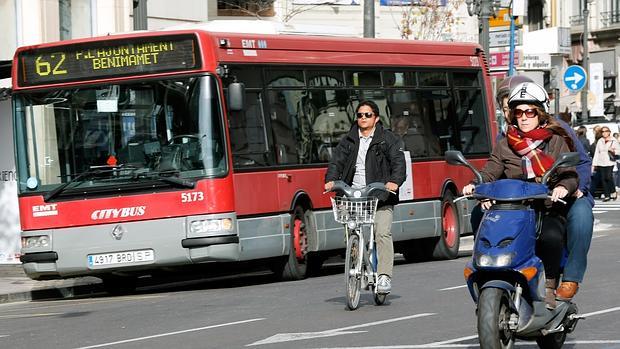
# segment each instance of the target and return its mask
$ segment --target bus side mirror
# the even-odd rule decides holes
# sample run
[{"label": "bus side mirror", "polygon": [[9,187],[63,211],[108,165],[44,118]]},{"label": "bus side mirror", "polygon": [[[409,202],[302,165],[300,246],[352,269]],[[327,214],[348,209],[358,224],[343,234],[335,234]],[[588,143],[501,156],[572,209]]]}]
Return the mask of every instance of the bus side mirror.
[{"label": "bus side mirror", "polygon": [[245,101],[245,88],[244,83],[234,82],[228,86],[228,98],[227,102],[229,111],[240,111],[244,109]]}]

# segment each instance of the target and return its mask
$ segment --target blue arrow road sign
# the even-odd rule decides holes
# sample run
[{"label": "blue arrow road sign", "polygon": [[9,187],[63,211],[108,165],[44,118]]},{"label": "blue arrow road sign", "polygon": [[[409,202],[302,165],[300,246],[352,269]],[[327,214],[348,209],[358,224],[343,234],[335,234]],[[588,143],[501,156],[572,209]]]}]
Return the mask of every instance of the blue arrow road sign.
[{"label": "blue arrow road sign", "polygon": [[566,87],[570,90],[574,92],[581,90],[585,86],[586,82],[587,75],[585,71],[581,66],[577,65],[570,65],[565,71],[563,77],[563,81]]}]

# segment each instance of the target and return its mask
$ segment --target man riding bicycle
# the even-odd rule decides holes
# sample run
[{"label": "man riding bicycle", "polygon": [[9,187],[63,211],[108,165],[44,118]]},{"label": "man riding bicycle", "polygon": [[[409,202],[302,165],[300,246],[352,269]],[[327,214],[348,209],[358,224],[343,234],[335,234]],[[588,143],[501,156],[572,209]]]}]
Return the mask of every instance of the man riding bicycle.
[{"label": "man riding bicycle", "polygon": [[[353,124],[349,132],[339,143],[333,154],[325,176],[325,191],[331,191],[335,180],[341,180],[349,185],[360,188],[374,182],[383,182],[388,190],[395,192],[404,181],[406,176],[406,166],[401,139],[389,130],[383,128],[379,116],[379,107],[372,101],[368,100],[359,102],[356,111],[357,123]],[[393,215],[393,205],[398,204],[398,195],[391,195],[386,201],[380,202],[375,217],[376,239],[378,258],[377,271],[379,275],[377,292],[381,294],[388,294],[391,290],[394,251],[391,230]]]}]

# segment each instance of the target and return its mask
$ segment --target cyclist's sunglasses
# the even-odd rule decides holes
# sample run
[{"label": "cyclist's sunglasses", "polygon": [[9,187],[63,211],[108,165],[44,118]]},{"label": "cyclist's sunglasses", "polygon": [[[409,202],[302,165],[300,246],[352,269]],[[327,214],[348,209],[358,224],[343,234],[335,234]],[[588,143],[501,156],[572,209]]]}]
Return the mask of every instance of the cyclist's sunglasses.
[{"label": "cyclist's sunglasses", "polygon": [[357,113],[356,114],[357,118],[360,119],[363,117],[370,118],[374,116],[374,113],[370,112],[359,112]]},{"label": "cyclist's sunglasses", "polygon": [[528,118],[533,118],[538,116],[538,111],[535,109],[528,109],[524,110],[518,109],[514,109],[513,113],[516,118],[520,118],[523,114],[524,115]]}]

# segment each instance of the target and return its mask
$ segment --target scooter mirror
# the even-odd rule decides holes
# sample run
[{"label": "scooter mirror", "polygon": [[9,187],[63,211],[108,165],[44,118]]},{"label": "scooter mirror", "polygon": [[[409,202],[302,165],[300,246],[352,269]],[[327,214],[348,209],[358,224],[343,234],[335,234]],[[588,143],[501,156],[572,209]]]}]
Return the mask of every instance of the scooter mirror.
[{"label": "scooter mirror", "polygon": [[556,160],[556,163],[558,163],[557,167],[568,167],[575,166],[579,164],[580,158],[579,153],[575,152],[571,152],[567,153],[563,153],[559,155],[561,156]]},{"label": "scooter mirror", "polygon": [[568,167],[575,166],[579,163],[580,159],[579,153],[575,152],[569,152],[567,153],[562,153],[554,163],[550,169],[543,175],[542,180],[542,184],[546,184],[548,179],[550,175],[554,173],[557,168],[563,168]]},{"label": "scooter mirror", "polygon": [[448,163],[452,165],[458,165],[465,166],[467,165],[467,161],[463,155],[460,151],[450,150],[449,150],[445,152],[445,158]]},{"label": "scooter mirror", "polygon": [[480,183],[484,182],[482,176],[479,171],[475,168],[468,162],[460,151],[450,150],[445,152],[445,159],[448,164],[459,166],[465,166],[469,168],[473,172],[476,177],[476,183]]}]

